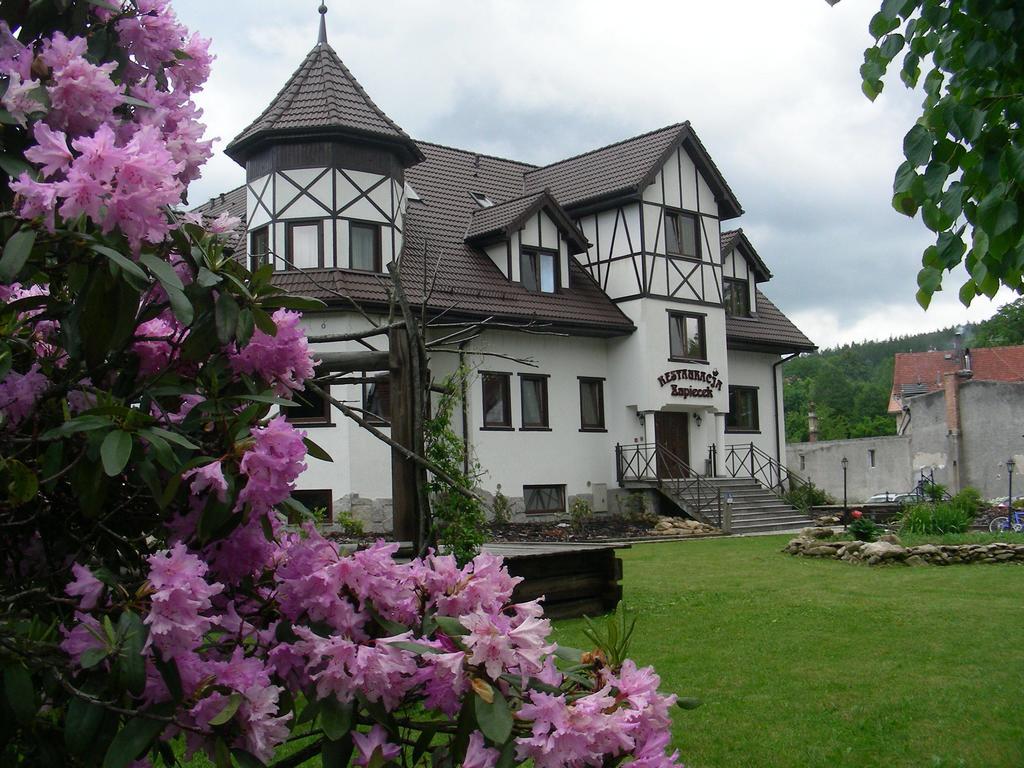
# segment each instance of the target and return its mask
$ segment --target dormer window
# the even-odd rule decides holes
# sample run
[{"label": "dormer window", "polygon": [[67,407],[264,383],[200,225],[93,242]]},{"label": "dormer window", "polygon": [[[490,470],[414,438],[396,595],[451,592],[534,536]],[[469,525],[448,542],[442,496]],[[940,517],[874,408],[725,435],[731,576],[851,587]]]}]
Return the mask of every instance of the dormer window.
[{"label": "dormer window", "polygon": [[520,271],[522,285],[528,290],[536,292],[555,293],[558,287],[558,252],[535,249],[525,249],[521,252]]},{"label": "dormer window", "polygon": [[750,317],[750,299],[748,282],[742,279],[730,278],[723,278],[723,303],[727,315],[735,317]]},{"label": "dormer window", "polygon": [[666,250],[668,254],[697,259],[701,259],[696,216],[677,211],[665,211],[665,228]]},{"label": "dormer window", "polygon": [[494,203],[487,195],[477,192],[471,192],[469,193],[472,198],[480,207],[485,208],[493,207]]}]

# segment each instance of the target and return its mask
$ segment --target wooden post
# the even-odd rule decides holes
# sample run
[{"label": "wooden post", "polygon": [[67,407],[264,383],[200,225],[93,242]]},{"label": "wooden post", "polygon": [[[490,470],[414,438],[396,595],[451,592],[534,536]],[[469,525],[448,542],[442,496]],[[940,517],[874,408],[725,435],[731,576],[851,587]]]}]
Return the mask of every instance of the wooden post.
[{"label": "wooden post", "polygon": [[[396,443],[411,450],[416,451],[414,429],[413,410],[415,406],[415,383],[412,378],[411,353],[408,335],[404,328],[394,328],[389,333],[389,361],[391,389],[391,436]],[[412,542],[414,552],[419,551],[420,541],[417,478],[417,468],[415,463],[393,449],[392,454],[392,503],[394,540],[401,542]]]}]

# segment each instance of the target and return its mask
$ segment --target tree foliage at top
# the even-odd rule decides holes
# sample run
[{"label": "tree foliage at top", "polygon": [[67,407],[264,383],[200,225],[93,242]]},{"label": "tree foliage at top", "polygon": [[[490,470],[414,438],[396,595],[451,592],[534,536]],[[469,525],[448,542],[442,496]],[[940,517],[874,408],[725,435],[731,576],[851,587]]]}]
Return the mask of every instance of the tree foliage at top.
[{"label": "tree foliage at top", "polygon": [[970,342],[972,346],[979,347],[1006,346],[1024,344],[1024,299],[1018,299],[999,308],[994,316],[978,324],[973,333]]},{"label": "tree foliage at top", "polygon": [[864,93],[873,101],[883,90],[883,78],[898,56],[900,78],[909,89],[924,84],[923,114],[905,136],[903,150],[906,159],[895,173],[893,207],[910,218],[919,214],[936,241],[923,252],[916,299],[925,309],[942,285],[944,274],[964,262],[969,277],[959,290],[960,300],[967,306],[977,295],[994,296],[1001,284],[1021,293],[1024,257],[1024,91],[1024,7],[1016,0],[885,0],[868,27],[876,43],[866,51],[861,71]]},{"label": "tree foliage at top", "polygon": [[892,383],[895,354],[899,352],[917,352],[950,348],[955,331],[954,327],[937,331],[876,341],[850,344],[799,357],[784,366],[784,399],[786,418],[786,438],[788,442],[802,442],[808,439],[808,411],[814,402],[819,424],[819,439],[826,440],[895,435],[895,419],[886,412]]}]

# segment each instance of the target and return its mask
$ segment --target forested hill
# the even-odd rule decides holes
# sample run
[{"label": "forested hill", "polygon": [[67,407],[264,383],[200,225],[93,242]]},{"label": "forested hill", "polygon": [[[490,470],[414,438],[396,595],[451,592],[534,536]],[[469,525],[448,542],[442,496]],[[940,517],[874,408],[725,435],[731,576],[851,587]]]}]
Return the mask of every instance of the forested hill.
[{"label": "forested hill", "polygon": [[[896,420],[886,412],[892,384],[894,357],[897,352],[914,352],[951,348],[956,329],[952,327],[937,331],[876,341],[851,344],[800,357],[789,362],[783,367],[787,442],[805,441],[808,437],[808,409],[811,402],[815,403],[819,421],[819,439],[826,440],[895,434]],[[967,325],[964,331],[969,345],[977,334],[979,325]]]}]

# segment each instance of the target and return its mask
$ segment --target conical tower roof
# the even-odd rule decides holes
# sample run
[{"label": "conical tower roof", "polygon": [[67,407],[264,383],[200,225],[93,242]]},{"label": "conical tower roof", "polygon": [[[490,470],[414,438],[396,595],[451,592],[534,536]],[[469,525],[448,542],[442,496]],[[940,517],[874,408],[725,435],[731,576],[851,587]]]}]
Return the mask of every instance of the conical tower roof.
[{"label": "conical tower roof", "polygon": [[319,41],[264,112],[228,144],[225,150],[227,155],[241,164],[259,147],[278,139],[352,139],[384,144],[397,151],[406,167],[420,162],[424,157],[411,137],[376,105],[328,43],[322,16]]}]

